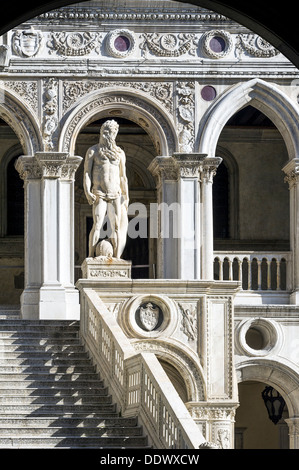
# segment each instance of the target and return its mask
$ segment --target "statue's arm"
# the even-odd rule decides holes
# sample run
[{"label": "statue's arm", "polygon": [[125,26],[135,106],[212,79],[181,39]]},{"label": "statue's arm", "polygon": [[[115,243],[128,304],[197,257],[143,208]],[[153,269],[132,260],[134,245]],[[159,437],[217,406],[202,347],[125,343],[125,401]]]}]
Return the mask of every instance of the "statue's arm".
[{"label": "statue's arm", "polygon": [[125,159],[125,154],[122,154],[120,161],[120,184],[123,197],[124,198],[124,202],[128,208],[129,199],[128,188],[128,181],[126,176]]},{"label": "statue's arm", "polygon": [[84,164],[84,174],[83,183],[85,194],[89,204],[91,205],[95,202],[96,198],[96,196],[91,192],[92,182],[92,169],[94,157],[94,151],[90,149],[89,149],[86,154]]}]

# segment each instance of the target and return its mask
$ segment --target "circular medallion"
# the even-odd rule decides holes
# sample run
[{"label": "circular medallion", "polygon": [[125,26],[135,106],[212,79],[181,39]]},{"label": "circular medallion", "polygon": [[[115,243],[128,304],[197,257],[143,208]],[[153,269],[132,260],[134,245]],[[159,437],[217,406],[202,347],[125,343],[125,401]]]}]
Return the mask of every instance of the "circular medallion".
[{"label": "circular medallion", "polygon": [[136,46],[136,42],[135,38],[134,33],[128,30],[123,29],[121,30],[115,30],[108,34],[106,41],[106,45],[107,51],[109,55],[118,58],[124,58],[131,54],[134,50]]},{"label": "circular medallion", "polygon": [[215,59],[219,59],[229,54],[232,48],[232,40],[230,34],[225,31],[218,30],[214,30],[204,34],[202,39],[203,43],[203,50],[206,56]]}]

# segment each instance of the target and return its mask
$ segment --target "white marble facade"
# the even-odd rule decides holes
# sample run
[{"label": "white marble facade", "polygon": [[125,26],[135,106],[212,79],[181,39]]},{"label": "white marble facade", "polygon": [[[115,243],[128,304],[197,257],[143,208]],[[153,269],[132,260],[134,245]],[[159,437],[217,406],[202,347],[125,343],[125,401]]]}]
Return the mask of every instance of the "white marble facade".
[{"label": "white marble facade", "polygon": [[[179,370],[188,386],[187,406],[208,440],[221,441],[221,447],[233,447],[233,420],[238,404],[237,381],[259,380],[275,387],[283,394],[287,403],[292,447],[299,447],[297,426],[299,373],[298,362],[298,298],[299,286],[298,239],[299,85],[298,71],[281,53],[246,28],[216,13],[194,6],[159,0],[144,4],[137,1],[107,3],[99,0],[76,4],[43,14],[5,34],[0,44],[0,118],[10,129],[0,128],[2,180],[5,186],[5,171],[10,157],[19,155],[16,168],[24,183],[25,214],[24,253],[19,238],[7,236],[5,221],[1,226],[0,250],[3,282],[20,274],[20,265],[24,264],[24,288],[11,293],[20,297],[22,317],[29,319],[78,319],[80,314],[79,290],[85,289],[89,281],[85,279],[76,288],[79,267],[86,257],[87,219],[91,214],[83,192],[82,175],[85,152],[97,140],[98,130],[91,124],[111,118],[133,123],[138,132],[132,137],[124,131],[119,137],[120,146],[126,151],[131,203],[142,204],[148,212],[151,204],[178,205],[183,211],[172,214],[172,227],[178,228],[179,236],[162,236],[170,221],[167,211],[151,222],[148,244],[149,283],[131,281],[125,273],[127,293],[120,292],[118,281],[98,279],[98,293],[111,310],[118,306],[115,315],[131,342],[139,338],[137,348],[154,350]],[[230,172],[230,238],[215,245],[213,231],[213,180],[222,161],[226,162]],[[138,307],[153,298],[164,312],[165,322],[154,335],[145,334],[133,317],[132,304],[136,296]],[[234,129],[225,125],[233,115],[250,104],[274,122],[274,128]],[[257,287],[244,289],[240,275],[245,258],[250,270],[257,259]],[[272,259],[286,267],[284,288],[270,286]],[[254,329],[265,339],[261,350],[252,349],[246,342],[246,333]],[[267,261],[267,289],[261,289],[263,260]],[[7,215],[6,196],[3,189],[0,208],[3,221]],[[219,264],[218,277],[214,279],[215,259]],[[121,316],[118,307],[129,301]],[[192,325],[186,311],[192,311]]]}]

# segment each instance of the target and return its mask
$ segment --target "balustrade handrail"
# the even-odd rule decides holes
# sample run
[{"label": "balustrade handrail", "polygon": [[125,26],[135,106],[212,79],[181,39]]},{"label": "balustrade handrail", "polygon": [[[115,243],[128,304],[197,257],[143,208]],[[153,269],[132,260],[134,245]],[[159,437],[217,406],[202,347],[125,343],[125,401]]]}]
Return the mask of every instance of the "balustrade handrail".
[{"label": "balustrade handrail", "polygon": [[206,441],[195,423],[154,353],[136,351],[121,329],[116,320],[94,290],[80,288],[81,292],[81,311],[80,334],[96,365],[101,375],[109,386],[110,391],[120,407],[123,416],[133,416],[138,415],[144,428],[152,443],[158,448],[184,448],[197,449]]},{"label": "balustrade handrail", "polygon": [[219,251],[214,251],[214,278],[221,280],[236,280],[241,281],[243,290],[250,290],[261,291],[269,290],[278,292],[291,290],[291,275],[292,255],[292,251],[268,251],[234,250],[226,251],[223,250]]}]

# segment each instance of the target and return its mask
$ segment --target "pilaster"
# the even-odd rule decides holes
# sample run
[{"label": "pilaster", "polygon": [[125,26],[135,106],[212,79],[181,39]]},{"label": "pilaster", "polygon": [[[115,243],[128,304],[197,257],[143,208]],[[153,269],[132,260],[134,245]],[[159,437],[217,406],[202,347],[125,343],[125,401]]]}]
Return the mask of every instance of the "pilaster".
[{"label": "pilaster", "polygon": [[299,449],[299,418],[293,417],[286,419],[285,420],[288,425],[289,429],[290,449]]},{"label": "pilaster", "polygon": [[25,198],[25,287],[21,301],[21,309],[23,318],[36,319],[54,319],[79,318],[79,298],[74,286],[74,180],[75,172],[81,162],[82,157],[70,157],[67,153],[51,152],[41,152],[32,157],[21,156],[15,166],[24,180]]},{"label": "pilaster", "polygon": [[290,246],[293,256],[293,260],[291,270],[291,278],[290,282],[292,291],[290,298],[290,302],[295,305],[299,304],[299,158],[294,158],[284,166],[283,171],[286,174],[285,179],[289,186],[290,196]]},{"label": "pilaster", "polygon": [[174,279],[198,279],[213,280],[213,211],[212,190],[213,176],[222,160],[218,157],[209,158],[206,154],[187,153],[176,153],[171,157],[156,157],[148,168],[156,178],[158,197],[158,219],[157,223],[158,229],[158,259],[160,264],[158,268],[158,277]]}]

